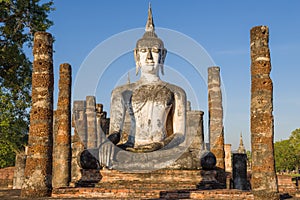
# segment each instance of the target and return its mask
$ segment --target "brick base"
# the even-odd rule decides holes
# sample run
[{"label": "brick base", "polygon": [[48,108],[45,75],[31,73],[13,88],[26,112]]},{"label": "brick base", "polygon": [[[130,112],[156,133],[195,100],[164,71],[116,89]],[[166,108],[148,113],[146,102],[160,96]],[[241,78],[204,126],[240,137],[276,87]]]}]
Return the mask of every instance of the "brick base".
[{"label": "brick base", "polygon": [[97,188],[63,188],[59,189],[54,189],[51,197],[62,198],[66,197],[71,198],[96,198],[119,199],[145,199],[149,198],[162,199],[221,199],[250,200],[254,200],[253,196],[250,192],[246,192],[235,190],[198,190],[194,189],[186,190],[169,190],[171,191],[163,190],[157,190],[153,189],[151,190],[134,188],[136,189],[119,189]]}]

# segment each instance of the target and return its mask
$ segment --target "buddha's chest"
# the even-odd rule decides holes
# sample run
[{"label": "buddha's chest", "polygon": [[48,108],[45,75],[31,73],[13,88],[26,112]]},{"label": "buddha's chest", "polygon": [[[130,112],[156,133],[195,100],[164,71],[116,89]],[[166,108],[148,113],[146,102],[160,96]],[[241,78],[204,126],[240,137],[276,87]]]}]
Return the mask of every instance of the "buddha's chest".
[{"label": "buddha's chest", "polygon": [[138,107],[150,102],[154,105],[168,106],[172,104],[174,100],[174,95],[172,91],[164,85],[144,85],[133,91],[131,101],[134,110],[138,109]]}]

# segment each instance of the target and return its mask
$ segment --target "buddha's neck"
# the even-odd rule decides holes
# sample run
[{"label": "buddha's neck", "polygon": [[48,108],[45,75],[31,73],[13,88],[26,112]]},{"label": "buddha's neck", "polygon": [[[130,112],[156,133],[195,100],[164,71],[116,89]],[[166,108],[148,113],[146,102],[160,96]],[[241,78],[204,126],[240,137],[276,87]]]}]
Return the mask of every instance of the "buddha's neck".
[{"label": "buddha's neck", "polygon": [[142,73],[140,78],[140,82],[147,83],[151,83],[156,82],[161,80],[158,74],[152,73],[154,74],[150,73]]}]

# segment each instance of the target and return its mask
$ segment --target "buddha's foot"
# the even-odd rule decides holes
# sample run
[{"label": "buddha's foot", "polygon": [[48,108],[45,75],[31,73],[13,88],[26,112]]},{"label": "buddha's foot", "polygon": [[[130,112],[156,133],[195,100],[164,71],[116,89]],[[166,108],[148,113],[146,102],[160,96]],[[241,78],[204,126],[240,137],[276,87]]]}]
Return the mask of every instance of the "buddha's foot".
[{"label": "buddha's foot", "polygon": [[124,150],[127,150],[127,148],[133,148],[134,144],[133,146],[133,143],[127,141],[126,143],[117,145],[118,147]]}]

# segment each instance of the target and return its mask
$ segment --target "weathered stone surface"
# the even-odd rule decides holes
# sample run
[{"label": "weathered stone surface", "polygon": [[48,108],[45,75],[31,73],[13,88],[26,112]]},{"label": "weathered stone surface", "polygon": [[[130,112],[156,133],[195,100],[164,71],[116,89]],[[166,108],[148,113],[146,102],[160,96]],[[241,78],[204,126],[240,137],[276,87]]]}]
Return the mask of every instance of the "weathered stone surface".
[{"label": "weathered stone surface", "polygon": [[[82,141],[77,132],[76,128],[74,128],[74,134],[72,137],[72,152],[71,171],[71,181],[70,186],[75,186],[78,181],[81,180],[82,176],[81,172],[80,159],[80,154],[84,149],[84,145]],[[73,127],[75,126],[74,119],[74,117],[73,117],[72,121]],[[74,114],[72,115],[74,116]]]},{"label": "weathered stone surface", "polygon": [[220,85],[221,87],[220,72],[220,68],[218,67],[212,67],[208,68],[208,92],[209,114],[209,135],[210,151],[216,156],[217,162],[216,166],[222,169],[225,169],[225,162],[224,160],[225,156],[224,147],[223,116],[222,95]]},{"label": "weathered stone surface", "polygon": [[203,118],[204,112],[200,111],[196,111],[192,110],[194,111],[188,111],[186,114],[186,135],[185,140],[181,145],[181,146],[185,146],[187,148],[186,152],[171,166],[167,168],[186,169],[199,169],[201,168],[199,159],[204,149],[204,141],[203,122]]},{"label": "weathered stone surface", "polygon": [[32,77],[32,107],[30,113],[30,123],[28,147],[27,157],[25,171],[25,178],[21,194],[24,197],[36,197],[49,196],[51,193],[52,158],[53,122],[53,77],[52,44],[53,40],[51,34],[44,32],[36,32],[34,36],[34,42],[33,53],[34,57]]},{"label": "weathered stone surface", "polygon": [[16,155],[15,166],[13,182],[13,189],[21,189],[24,181],[24,174],[26,163],[26,156],[25,152],[21,152],[17,154]]},{"label": "weathered stone surface", "polygon": [[103,104],[96,104],[96,108],[97,124],[97,147],[98,147],[105,141],[107,136],[109,133],[109,118],[107,118],[107,112],[103,111]]},{"label": "weathered stone surface", "polygon": [[73,121],[72,121],[74,129],[76,129],[78,136],[82,142],[85,148],[87,147],[87,125],[86,106],[86,101],[74,101],[73,104]]},{"label": "weathered stone surface", "polygon": [[278,199],[277,192],[278,192],[277,179],[275,171],[273,140],[274,134],[273,113],[273,104],[272,100],[273,96],[273,88],[272,81],[270,77],[271,66],[270,59],[270,53],[268,45],[269,39],[269,31],[267,26],[258,26],[252,28],[250,32],[251,60],[251,137],[252,159],[252,177],[251,181],[252,189],[254,193],[255,199]]},{"label": "weathered stone surface", "polygon": [[86,99],[86,108],[87,126],[87,148],[89,149],[96,148],[97,146],[97,129],[96,108],[96,100],[94,96],[87,96]]},{"label": "weathered stone surface", "polygon": [[71,168],[71,93],[72,75],[71,66],[66,63],[60,65],[59,91],[57,110],[55,111],[56,121],[55,129],[58,129],[54,133],[53,156],[52,183],[53,188],[64,187],[68,187],[71,177],[70,178]]},{"label": "weathered stone surface", "polygon": [[235,189],[244,190],[248,190],[247,171],[247,155],[243,153],[233,153],[233,173],[232,171],[233,177],[233,188]]},{"label": "weathered stone surface", "polygon": [[97,122],[96,120],[97,127],[96,125],[97,133],[97,147],[99,147],[102,142],[103,144],[104,138],[105,140],[105,135],[102,129],[101,124],[101,120],[103,117],[103,104],[96,104],[96,116]]},{"label": "weathered stone surface", "polygon": [[224,145],[225,157],[225,171],[228,172],[232,172],[232,164],[231,149],[231,144],[226,144]]}]

